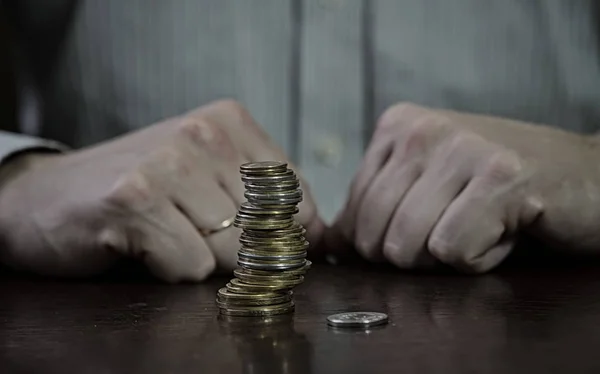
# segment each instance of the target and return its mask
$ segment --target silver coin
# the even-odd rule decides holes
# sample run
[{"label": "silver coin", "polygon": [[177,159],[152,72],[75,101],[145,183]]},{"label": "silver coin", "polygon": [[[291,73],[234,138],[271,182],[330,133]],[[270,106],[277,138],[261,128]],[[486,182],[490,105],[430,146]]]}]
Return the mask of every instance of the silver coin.
[{"label": "silver coin", "polygon": [[327,321],[330,326],[339,327],[357,327],[366,328],[385,324],[388,322],[388,318],[387,314],[375,312],[346,312],[328,316]]},{"label": "silver coin", "polygon": [[251,261],[243,258],[238,258],[237,264],[243,268],[254,270],[264,270],[268,271],[287,270],[293,270],[301,268],[306,265],[306,260],[302,259],[301,261],[285,262],[271,262],[267,263],[255,261]]}]

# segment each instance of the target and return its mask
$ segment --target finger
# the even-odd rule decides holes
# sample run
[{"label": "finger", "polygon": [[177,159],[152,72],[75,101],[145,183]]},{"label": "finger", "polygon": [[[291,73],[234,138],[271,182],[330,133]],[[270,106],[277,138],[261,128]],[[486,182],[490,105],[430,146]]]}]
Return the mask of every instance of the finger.
[{"label": "finger", "polygon": [[384,259],[382,252],[384,236],[396,209],[409,189],[420,175],[420,168],[417,163],[412,162],[402,163],[397,156],[393,155],[368,188],[358,210],[356,228],[356,248],[365,258],[376,261]]},{"label": "finger", "polygon": [[466,185],[471,177],[474,166],[478,158],[473,156],[479,149],[464,142],[451,138],[438,145],[437,151],[431,156],[427,168],[419,179],[413,185],[397,208],[391,221],[383,243],[384,254],[389,261],[402,268],[429,267],[436,263],[426,250],[426,240],[444,211]]},{"label": "finger", "polygon": [[192,117],[186,117],[182,122],[181,127],[185,129],[183,142],[194,145],[194,152],[183,152],[191,159],[201,164],[205,164],[204,168],[192,167],[188,167],[196,180],[207,178],[207,171],[211,170],[224,190],[236,204],[238,207],[244,200],[244,189],[239,170],[239,166],[249,161],[237,148],[226,129],[218,123]]},{"label": "finger", "polygon": [[351,261],[355,259],[354,253],[347,250],[355,246],[357,216],[360,203],[369,185],[389,158],[393,149],[393,144],[389,137],[385,140],[371,143],[351,184],[351,187],[345,205],[334,220],[333,224],[323,232],[323,247],[326,254],[332,258],[336,257],[336,261]]},{"label": "finger", "polygon": [[144,221],[137,230],[137,234],[134,240],[134,246],[146,265],[153,274],[167,282],[173,283],[185,281],[199,282],[207,278],[215,270],[216,262],[206,243],[192,224],[173,204],[165,203],[153,214],[144,216]]},{"label": "finger", "polygon": [[165,149],[154,154],[152,159],[145,166],[144,171],[153,185],[157,187],[191,222],[198,230],[211,230],[219,228],[222,222],[233,217],[237,210],[236,205],[229,194],[223,188],[219,180],[220,173],[211,164],[212,160],[209,152],[200,147],[194,154],[186,149]]},{"label": "finger", "polygon": [[[471,180],[467,186],[448,208],[430,236],[428,246],[431,253],[442,261],[458,268],[475,272],[485,272],[500,263],[510,251],[512,245],[505,246],[504,242],[509,241],[518,229],[530,224],[543,212],[543,203],[538,199],[525,194],[529,174],[521,172],[519,161],[510,155],[500,153],[490,158],[479,168],[475,178]],[[491,255],[485,255],[489,250]]]},{"label": "finger", "polygon": [[229,228],[219,231],[207,236],[204,238],[209,247],[212,251],[218,265],[218,270],[221,272],[230,272],[237,267],[238,253],[240,245],[239,240],[242,230],[232,226]]},{"label": "finger", "polygon": [[466,273],[473,273],[475,274],[487,272],[500,264],[510,253],[514,247],[516,241],[512,239],[503,240],[495,244],[481,255],[470,260],[468,265],[464,266],[462,262],[454,266]]},{"label": "finger", "polygon": [[[287,162],[289,168],[293,170],[299,178],[304,197],[298,206],[299,212],[296,218],[307,230],[307,238],[312,243],[320,241],[324,225],[319,215],[310,190],[303,177],[301,172],[286,156],[281,148],[276,145],[268,135],[258,124],[246,109],[236,102],[229,100],[222,100],[203,107],[190,113],[191,116],[200,116],[227,129],[233,147],[239,151],[242,157],[250,161],[266,161],[271,160]],[[242,187],[234,178],[224,178],[223,182],[227,190],[237,197]],[[239,201],[234,196],[234,200]]]},{"label": "finger", "polygon": [[199,175],[196,180],[189,180],[184,182],[170,185],[170,189],[167,193],[172,201],[188,218],[198,230],[209,230],[218,229],[224,221],[233,218],[237,212],[237,206],[231,198],[229,194],[219,185],[215,177],[206,176],[201,181]]},{"label": "finger", "polygon": [[[503,202],[499,201],[491,201],[482,195],[483,183],[476,179],[469,183],[465,189],[449,206],[430,235],[427,245],[430,253],[442,262],[464,271],[483,272],[488,270],[504,259],[510,251],[511,245],[498,245],[500,240],[506,234],[506,227],[504,223]],[[490,254],[486,256],[486,252],[493,250]]]},{"label": "finger", "polygon": [[390,136],[379,141],[373,141],[368,148],[355,176],[353,179],[346,203],[344,207],[338,214],[333,224],[334,230],[329,235],[340,235],[348,242],[353,243],[355,239],[357,215],[362,200],[369,186],[388,160],[393,150],[393,143]]},{"label": "finger", "polygon": [[263,128],[256,122],[247,109],[238,103],[232,100],[220,100],[200,108],[189,113],[188,115],[203,118],[216,123],[225,128],[236,149],[240,151],[243,156],[252,161],[265,161],[269,160],[282,161],[286,159],[284,152],[275,144]]},{"label": "finger", "polygon": [[234,203],[238,210],[242,203],[246,201],[244,194],[245,188],[243,181],[241,180],[240,165],[249,162],[247,159],[240,158],[236,163],[228,163],[217,170],[217,177],[220,185],[224,191]]},{"label": "finger", "polygon": [[[236,260],[238,245],[239,231],[231,227],[214,233],[210,231],[219,229],[225,221],[234,218],[243,199],[243,185],[239,176],[239,171],[226,161],[222,161],[217,170],[206,168],[198,168],[185,175],[180,175],[178,179],[165,177],[162,182],[163,189],[174,204],[204,238],[208,247],[215,258],[220,270],[232,270]],[[238,233],[237,238],[232,234]]]},{"label": "finger", "polygon": [[420,162],[428,149],[428,145],[441,131],[437,131],[439,119],[431,114],[430,110],[411,104],[398,104],[385,111],[378,122],[377,128],[358,173],[353,181],[352,186],[346,206],[339,216],[339,226],[344,235],[351,240],[355,240],[357,215],[366,190],[380,170],[387,162],[392,152],[404,162]]}]

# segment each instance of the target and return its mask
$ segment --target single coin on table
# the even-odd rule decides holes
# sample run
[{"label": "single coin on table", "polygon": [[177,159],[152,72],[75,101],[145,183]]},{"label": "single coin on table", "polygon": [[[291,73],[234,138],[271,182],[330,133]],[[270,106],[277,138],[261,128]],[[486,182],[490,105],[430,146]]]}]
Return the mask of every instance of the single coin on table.
[{"label": "single coin on table", "polygon": [[388,323],[388,317],[386,313],[372,312],[346,312],[331,315],[327,317],[327,322],[329,326],[344,328],[367,328],[382,325]]}]

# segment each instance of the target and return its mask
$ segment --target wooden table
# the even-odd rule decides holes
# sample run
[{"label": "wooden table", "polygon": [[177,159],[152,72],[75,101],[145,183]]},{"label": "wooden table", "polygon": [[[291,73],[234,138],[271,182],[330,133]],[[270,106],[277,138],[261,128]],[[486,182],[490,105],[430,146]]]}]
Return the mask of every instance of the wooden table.
[{"label": "wooden table", "polygon": [[[307,280],[296,292],[297,311],[294,315],[275,319],[268,324],[252,319],[223,320],[217,316],[214,300],[216,290],[224,285],[229,277],[216,277],[202,285],[165,285],[148,280],[128,281],[117,278],[82,282],[61,282],[11,276],[0,278],[0,373],[227,373],[344,373],[579,373],[600,372],[600,278],[597,267],[577,267],[539,270],[519,269],[478,277],[443,275],[404,274],[386,269],[320,266],[312,268]],[[387,312],[390,318],[389,325],[369,331],[337,330],[327,327],[326,318],[331,313],[358,310]]]}]

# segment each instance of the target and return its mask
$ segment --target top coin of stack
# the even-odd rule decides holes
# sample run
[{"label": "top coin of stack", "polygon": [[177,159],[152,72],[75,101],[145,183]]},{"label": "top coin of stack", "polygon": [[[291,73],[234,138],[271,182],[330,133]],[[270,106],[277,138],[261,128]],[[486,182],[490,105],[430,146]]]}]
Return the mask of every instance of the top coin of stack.
[{"label": "top coin of stack", "polygon": [[310,266],[310,261],[306,261],[306,252],[309,245],[304,236],[306,230],[292,218],[299,211],[297,206],[302,200],[302,193],[297,175],[282,162],[267,161],[242,164],[240,170],[246,190],[245,195],[247,201],[242,204],[234,221],[235,226],[244,230],[239,239],[241,246],[238,252],[238,267],[234,272],[235,278],[218,291],[216,300],[221,314],[236,316],[269,316],[294,312],[294,305],[292,289],[302,283],[306,272]]}]

